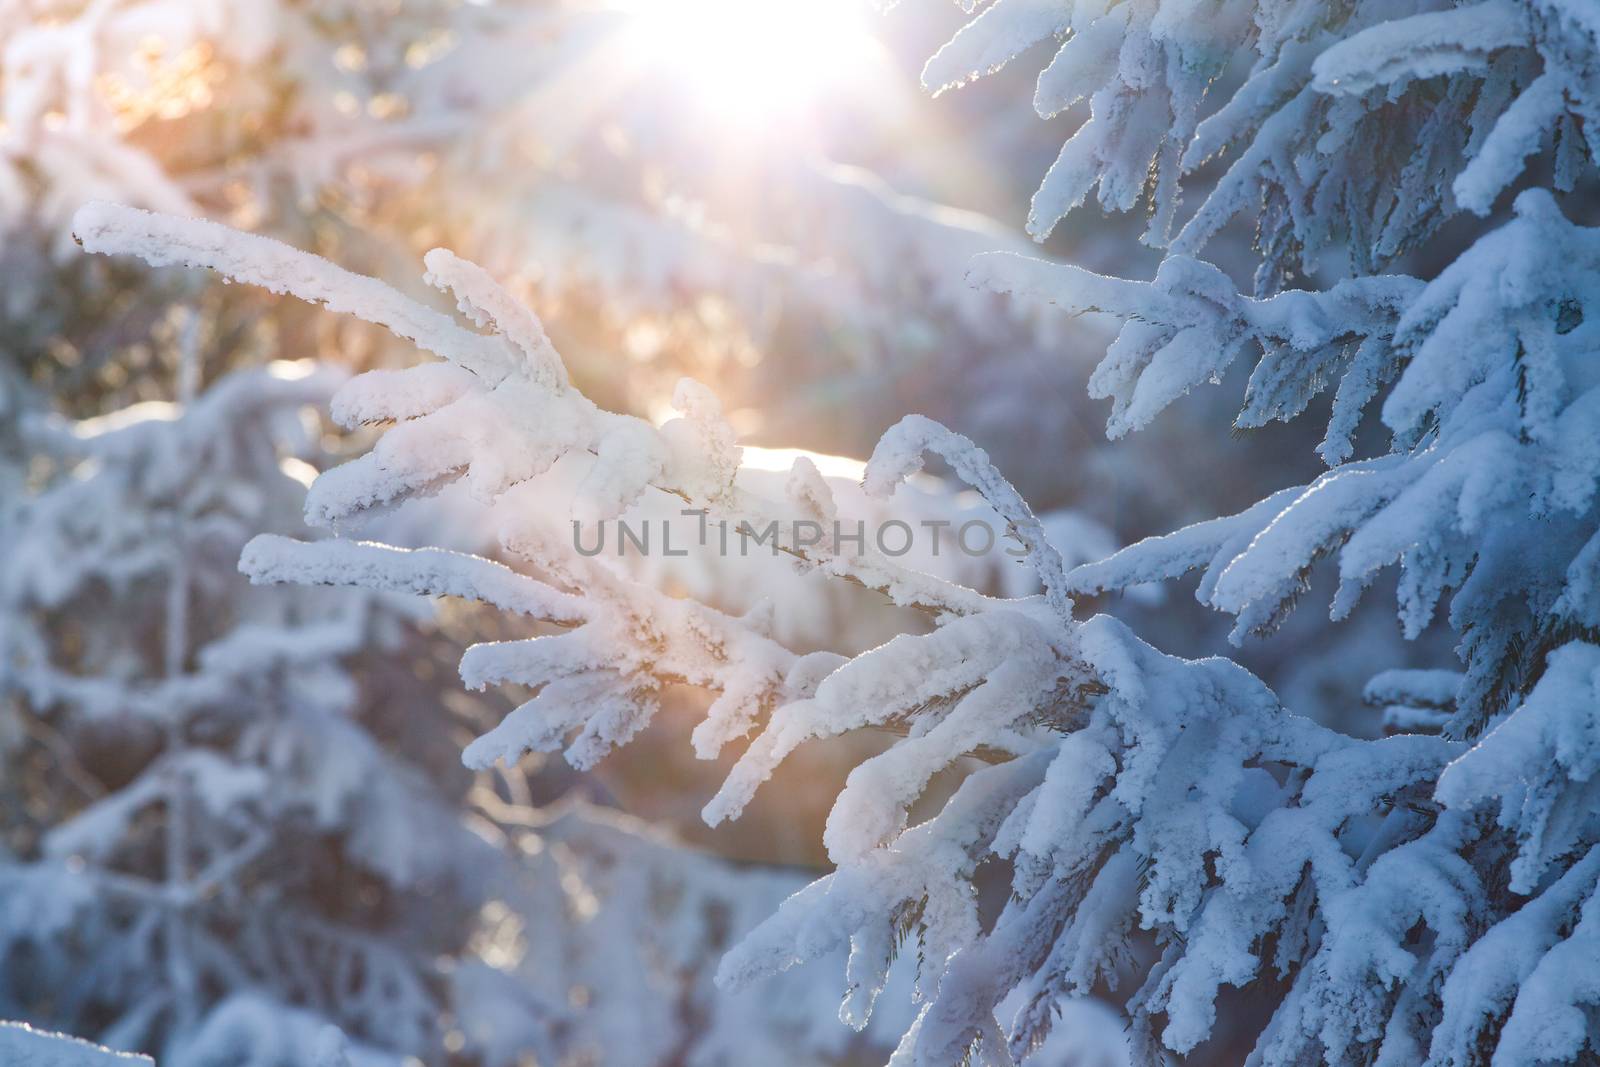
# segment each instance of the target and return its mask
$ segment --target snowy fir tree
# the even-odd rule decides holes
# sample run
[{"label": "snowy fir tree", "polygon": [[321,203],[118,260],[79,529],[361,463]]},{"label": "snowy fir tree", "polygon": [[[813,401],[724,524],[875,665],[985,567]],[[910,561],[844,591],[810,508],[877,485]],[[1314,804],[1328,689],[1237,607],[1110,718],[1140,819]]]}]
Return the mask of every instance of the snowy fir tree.
[{"label": "snowy fir tree", "polygon": [[0,944],[4,1013],[195,1067],[294,1067],[313,1062],[331,1026],[349,1036],[350,1063],[455,1062],[489,1065],[574,1057],[651,1067],[690,1052],[697,1063],[734,1065],[755,1040],[819,1063],[841,1062],[874,1039],[813,1025],[820,986],[793,982],[781,1003],[723,997],[711,983],[716,952],[803,883],[785,872],[745,874],[579,802],[540,812],[510,777],[505,797],[443,761],[450,747],[436,685],[383,685],[399,664],[427,665],[414,600],[316,590],[242,588],[235,564],[246,536],[279,522],[294,531],[311,460],[322,460],[307,407],[326,401],[336,375],[283,363],[231,375],[185,404],[143,404],[98,420],[29,419],[22,428],[36,458],[56,467],[10,512],[3,589],[8,792],[14,807],[0,873],[5,905]]},{"label": "snowy fir tree", "polygon": [[[754,1042],[801,1062],[843,1062],[895,1036],[813,1025],[820,983],[793,981],[782,1003],[724,996],[710,983],[717,953],[803,882],[794,872],[742,872],[581,806],[545,827],[513,775],[491,791],[456,767],[441,713],[427,618],[392,602],[250,591],[233,566],[247,533],[300,530],[300,483],[326,456],[302,422],[332,379],[259,369],[275,353],[318,353],[357,367],[394,359],[366,334],[323,335],[314,317],[182,274],[78,255],[65,225],[74,206],[95,195],[183,213],[206,212],[382,266],[418,214],[449,222],[429,187],[490,166],[526,179],[514,137],[558,62],[595,51],[595,16],[546,5],[506,8],[172,3],[15,5],[3,13],[5,129],[0,134],[0,254],[7,282],[0,339],[0,542],[6,546],[0,693],[5,702],[5,1013],[183,1063],[311,1063],[329,1019],[350,1033],[353,1062],[520,1062],[530,1055],[618,1064],[737,1063]],[[662,332],[699,338],[742,337],[764,322],[763,346],[785,345],[775,311],[780,294],[808,293],[788,315],[881,350],[914,333],[928,341],[962,316],[974,334],[995,298],[974,296],[938,266],[994,244],[1001,230],[984,220],[894,195],[865,172],[802,167],[785,202],[809,204],[810,224],[728,238],[630,187],[656,164],[589,147],[588,184],[552,174],[521,207],[551,241],[582,233],[593,260],[562,253],[571,277],[544,279],[540,294],[612,308],[619,324],[675,315],[674,304],[712,308]],[[608,104],[621,122],[647,130],[662,104],[639,88]],[[692,160],[684,122],[649,157]],[[822,259],[877,273],[870,300],[859,278],[830,278]],[[944,295],[916,329],[892,307],[924,311],[923,281]],[[775,241],[809,240],[799,266]],[[910,254],[924,274],[910,286],[900,272]],[[828,234],[857,243],[849,253],[819,243]],[[175,374],[191,403],[168,404]]]},{"label": "snowy fir tree", "polygon": [[[1038,259],[990,224],[898,197],[869,177],[818,162],[798,121],[738,135],[772,142],[750,167],[717,155],[692,84],[713,40],[752,97],[796,75],[775,57],[821,57],[827,38],[764,51],[736,33],[773,26],[718,3],[714,18],[535,5],[403,10],[450,31],[380,48],[359,5],[327,19],[286,4],[273,27],[370,91],[345,89],[262,170],[340,204],[342,237],[233,217],[389,277],[404,246],[437,244],[405,291],[268,237],[193,217],[218,201],[157,202],[115,187],[72,217],[86,272],[120,271],[165,297],[124,299],[103,314],[191,351],[201,269],[292,300],[256,304],[366,371],[351,377],[277,363],[199,383],[190,357],[176,404],[70,422],[19,387],[5,427],[0,683],[14,763],[0,914],[0,1013],[181,1065],[424,1062],[1036,1064],[1209,1063],[1514,1067],[1600,1058],[1600,374],[1595,120],[1600,118],[1600,10],[1590,0],[963,2],[959,28],[922,71],[930,92],[1037,73],[1032,127],[1019,107],[962,131],[979,146],[1064,143],[1033,196],[1025,229],[1059,260]],[[737,869],[586,801],[534,802],[545,753],[590,776],[692,715],[688,747],[721,775],[701,814],[716,833],[780,793],[804,826],[793,769],[819,750],[850,759],[820,833],[825,872]],[[740,447],[748,383],[715,354],[727,342],[777,352],[825,347],[848,393],[858,352],[899,353],[961,399],[949,405],[973,435],[905,414],[843,487],[831,460]],[[971,377],[938,360],[940,346],[1078,346],[1114,323],[1087,392],[1109,403],[1108,446],[1043,448],[1030,432],[1075,418],[1005,359]],[[1170,462],[1201,521],[1126,546],[1053,495],[1089,463],[1113,472]],[[397,683],[434,618],[418,595],[500,623],[459,659],[464,686],[518,694],[503,717],[452,723],[447,685]],[[927,558],[840,536],[838,519],[982,521],[1012,552]],[[671,516],[765,557],[705,571],[636,540],[636,558],[582,546]],[[58,57],[38,86],[106,92],[75,30],[6,55],[6,74]],[[1174,655],[1193,612],[1157,590],[1184,578],[1231,626],[1238,657]],[[597,78],[638,33],[678,66],[618,89]],[[669,410],[615,384],[690,367],[718,382],[676,381]],[[108,1055],[10,1027],[0,1040],[71,1064]],[[367,451],[341,464],[305,409],[324,403]],[[428,760],[460,725],[475,729],[455,778]],[[929,455],[968,496],[912,496]],[[789,211],[758,211],[721,187],[735,174]],[[79,130],[72,108],[41,108],[39,136]],[[1331,585],[1328,627],[1292,610]],[[441,503],[477,529],[466,539],[433,523]],[[1088,198],[1139,226],[1079,221]],[[44,27],[104,26],[114,3]],[[375,255],[361,227],[404,235]],[[1300,702],[1327,670],[1346,682]]]},{"label": "snowy fir tree", "polygon": [[[239,546],[251,531],[292,519],[318,445],[306,409],[327,397],[332,379],[303,365],[278,364],[229,376],[186,403],[140,405],[87,423],[31,418],[22,431],[56,467],[12,514],[3,580],[9,788],[28,798],[28,820],[8,823],[3,960],[6,1012],[181,1064],[238,1062],[228,1043],[247,1040],[256,1064],[307,1062],[321,1029],[331,1022],[398,1059],[437,1048],[451,979],[434,961],[457,952],[493,882],[494,851],[454,815],[455,798],[375,743],[373,717],[405,715],[400,700],[374,707],[351,672],[360,660],[402,653],[413,613],[370,597],[238,596],[231,571]],[[359,891],[329,891],[351,877]]]}]

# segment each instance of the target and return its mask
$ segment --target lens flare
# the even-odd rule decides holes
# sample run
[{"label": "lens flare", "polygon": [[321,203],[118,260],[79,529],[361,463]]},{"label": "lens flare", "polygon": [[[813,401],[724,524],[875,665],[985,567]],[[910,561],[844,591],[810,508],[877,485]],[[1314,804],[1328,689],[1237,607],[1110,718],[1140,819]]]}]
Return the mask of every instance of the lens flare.
[{"label": "lens flare", "polygon": [[633,35],[637,51],[692,96],[709,117],[743,127],[800,117],[826,94],[860,87],[877,49],[860,0],[636,0],[628,6],[637,16]]}]

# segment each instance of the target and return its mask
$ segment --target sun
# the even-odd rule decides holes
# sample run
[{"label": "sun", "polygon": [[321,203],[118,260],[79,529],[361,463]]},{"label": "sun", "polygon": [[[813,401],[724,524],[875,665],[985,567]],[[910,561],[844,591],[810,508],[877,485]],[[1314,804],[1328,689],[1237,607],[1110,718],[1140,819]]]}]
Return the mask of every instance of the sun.
[{"label": "sun", "polygon": [[861,86],[879,47],[867,24],[862,0],[633,0],[627,6],[636,15],[632,34],[635,53],[693,97],[697,106],[714,119],[744,126],[799,117],[817,104],[823,96]]}]

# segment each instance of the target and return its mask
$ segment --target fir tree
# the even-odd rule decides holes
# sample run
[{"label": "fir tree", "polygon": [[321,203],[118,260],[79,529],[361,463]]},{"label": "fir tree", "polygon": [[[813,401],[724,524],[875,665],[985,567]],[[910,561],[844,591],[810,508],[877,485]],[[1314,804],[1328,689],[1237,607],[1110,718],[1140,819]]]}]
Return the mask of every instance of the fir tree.
[{"label": "fir tree", "polygon": [[[873,726],[903,736],[857,767],[835,805],[824,838],[837,870],[793,897],[724,958],[720,977],[733,986],[848,947],[846,1019],[865,1024],[899,947],[915,946],[919,1015],[902,1039],[895,1064],[1012,1063],[1047,1039],[1061,1000],[1135,974],[1140,983],[1126,1005],[1142,1055],[1192,1051],[1214,1031],[1223,987],[1245,988],[1273,1005],[1249,1062],[1527,1064],[1592,1056],[1599,827],[1592,793],[1597,676],[1595,481],[1600,468],[1593,332],[1600,282],[1593,232],[1569,220],[1555,195],[1590,180],[1600,24],[1580,0],[1448,4],[1052,3],[997,0],[932,61],[926,80],[940,88],[989,72],[1037,42],[1059,41],[1034,101],[1048,115],[1088,97],[1092,116],[1068,143],[1036,196],[1029,229],[1041,237],[1094,190],[1106,209],[1154,208],[1146,239],[1166,257],[1153,282],[1132,282],[1003,256],[977,262],[979,284],[1128,319],[1091,386],[1112,401],[1111,433],[1135,430],[1244,352],[1259,353],[1239,424],[1295,417],[1337,380],[1323,476],[1246,509],[1068,571],[1028,506],[971,441],[914,415],[883,437],[865,473],[867,491],[883,496],[936,452],[1008,522],[1045,592],[1009,601],[905,568],[881,553],[785,542],[801,564],[922,611],[931,625],[855,657],[790,651],[762,623],[668,596],[571,552],[539,478],[559,462],[585,466],[571,509],[580,520],[609,519],[662,489],[737,524],[829,515],[832,500],[811,466],[797,462],[785,500],[764,500],[738,485],[739,447],[709,390],[686,380],[663,427],[603,411],[574,388],[536,318],[476,266],[438,250],[425,263],[476,330],[312,257],[208,224],[94,205],[75,224],[89,249],[201,266],[383,325],[441,360],[352,380],[333,403],[339,422],[388,426],[374,451],[319,478],[306,500],[314,524],[345,524],[459,478],[497,507],[505,551],[537,569],[526,575],[471,557],[346,541],[253,540],[241,565],[255,579],[470,597],[550,625],[548,636],[471,647],[461,662],[469,686],[518,681],[539,692],[466,750],[473,766],[556,747],[586,766],[648,723],[664,685],[688,683],[716,694],[694,740],[703,755],[750,738],[706,818],[734,817],[781,761],[804,742]],[[1256,633],[1281,620],[1321,557],[1338,565],[1337,616],[1391,563],[1401,564],[1399,615],[1408,635],[1441,624],[1459,640],[1460,677],[1388,675],[1373,682],[1375,701],[1450,711],[1442,726],[1360,741],[1292,714],[1262,682],[1226,659],[1182,660],[1157,652],[1108,615],[1079,619],[1073,597],[1203,569],[1200,597]],[[1487,213],[1541,148],[1551,164],[1503,218],[1432,278],[1383,273],[1461,212]],[[1256,211],[1260,264],[1249,297],[1200,255],[1228,220]],[[928,820],[910,826],[911,809],[937,773],[974,755],[983,763]],[[1178,197],[1199,164],[1221,152],[1229,166],[1181,226]],[[1011,893],[997,918],[979,915],[977,871],[1001,866]],[[1360,454],[1351,432],[1370,407],[1389,434],[1382,447]],[[1227,67],[1241,45],[1259,58],[1241,81]],[[1147,967],[1129,949],[1143,930],[1160,950]]]}]

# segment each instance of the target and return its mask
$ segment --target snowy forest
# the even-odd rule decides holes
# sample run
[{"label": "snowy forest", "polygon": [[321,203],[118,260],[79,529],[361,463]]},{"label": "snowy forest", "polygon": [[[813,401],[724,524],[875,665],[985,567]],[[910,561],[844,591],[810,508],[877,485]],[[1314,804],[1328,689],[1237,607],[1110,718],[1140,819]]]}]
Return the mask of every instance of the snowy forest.
[{"label": "snowy forest", "polygon": [[1514,1067],[1600,1063],[1600,1],[1533,0],[0,0],[0,1067]]}]

